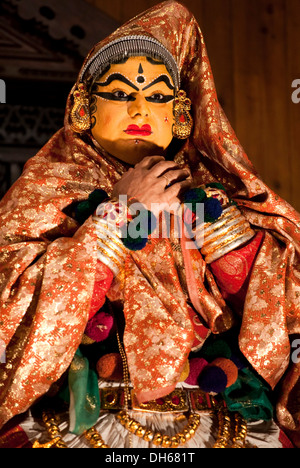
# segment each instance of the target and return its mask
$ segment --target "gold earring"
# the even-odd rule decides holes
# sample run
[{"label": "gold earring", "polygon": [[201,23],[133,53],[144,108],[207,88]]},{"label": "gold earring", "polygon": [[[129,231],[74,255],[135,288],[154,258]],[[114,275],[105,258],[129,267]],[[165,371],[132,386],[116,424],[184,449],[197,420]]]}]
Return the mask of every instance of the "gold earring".
[{"label": "gold earring", "polygon": [[76,89],[73,94],[74,102],[73,107],[70,114],[71,120],[71,126],[72,130],[78,133],[82,133],[89,129],[91,124],[89,107],[89,103],[88,94],[85,85],[81,82]]},{"label": "gold earring", "polygon": [[189,111],[191,108],[191,100],[186,97],[185,91],[179,90],[175,99],[174,104],[174,112],[175,122],[173,126],[173,137],[180,139],[185,139],[190,136],[193,124],[193,120]]}]

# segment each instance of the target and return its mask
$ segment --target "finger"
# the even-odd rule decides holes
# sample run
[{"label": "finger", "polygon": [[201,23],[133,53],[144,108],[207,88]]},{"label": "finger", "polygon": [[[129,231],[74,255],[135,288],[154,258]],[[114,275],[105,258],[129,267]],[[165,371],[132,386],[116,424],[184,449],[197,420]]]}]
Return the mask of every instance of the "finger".
[{"label": "finger", "polygon": [[173,170],[169,170],[160,176],[159,178],[161,178],[167,181],[167,185],[174,183],[176,181],[182,181],[187,179],[190,175],[189,171],[185,169],[176,169],[178,170],[171,169]]},{"label": "finger", "polygon": [[142,168],[149,169],[159,162],[165,161],[165,158],[162,156],[148,156],[142,159],[142,160],[133,167],[137,167],[137,166]]},{"label": "finger", "polygon": [[179,169],[178,164],[177,164],[173,161],[161,161],[157,163],[151,168],[151,176],[154,177],[159,177],[169,170],[178,169]]},{"label": "finger", "polygon": [[172,197],[179,196],[179,194],[188,189],[192,186],[192,179],[187,179],[182,181],[181,181],[173,184],[169,187],[165,189],[165,193],[169,198]]}]

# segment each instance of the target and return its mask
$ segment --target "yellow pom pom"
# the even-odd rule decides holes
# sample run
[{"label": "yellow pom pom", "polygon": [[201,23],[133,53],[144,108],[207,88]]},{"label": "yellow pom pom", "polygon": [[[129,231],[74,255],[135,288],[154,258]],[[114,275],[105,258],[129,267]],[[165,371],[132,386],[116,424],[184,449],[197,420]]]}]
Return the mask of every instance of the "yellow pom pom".
[{"label": "yellow pom pom", "polygon": [[190,370],[189,361],[186,361],[185,365],[180,377],[179,381],[182,382],[183,382],[188,378]]}]

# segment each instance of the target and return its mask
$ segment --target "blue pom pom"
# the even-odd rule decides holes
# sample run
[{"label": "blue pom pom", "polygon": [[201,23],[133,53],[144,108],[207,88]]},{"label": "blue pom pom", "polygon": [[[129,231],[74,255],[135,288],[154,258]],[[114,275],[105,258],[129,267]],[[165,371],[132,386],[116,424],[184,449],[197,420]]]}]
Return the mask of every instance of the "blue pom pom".
[{"label": "blue pom pom", "polygon": [[207,198],[207,196],[204,190],[203,189],[195,188],[196,189],[192,189],[185,193],[184,198],[184,203],[192,212],[196,214],[197,210],[197,205],[204,202]]},{"label": "blue pom pom", "polygon": [[241,356],[235,355],[237,354],[232,354],[231,359],[233,362],[237,367],[240,370],[246,367],[246,363],[245,358],[244,358]]},{"label": "blue pom pom", "polygon": [[219,200],[215,198],[208,198],[204,203],[204,221],[207,222],[213,222],[217,220],[222,214],[222,206]]},{"label": "blue pom pom", "polygon": [[225,391],[227,384],[227,377],[224,371],[220,367],[214,366],[207,366],[201,373],[198,379],[198,384],[200,389],[208,393],[212,392],[217,394]]},{"label": "blue pom pom", "polygon": [[131,221],[130,222],[128,226],[128,235],[134,238],[140,237],[144,238],[146,237],[147,239],[149,232],[149,228],[151,224],[150,220],[149,213],[147,210],[144,210],[140,211],[139,215]]},{"label": "blue pom pom", "polygon": [[135,224],[135,229],[140,232],[140,236],[143,237],[148,237],[148,235],[152,233],[156,227],[156,218],[151,211],[145,210],[147,209],[142,209],[137,217],[132,221],[131,222]]},{"label": "blue pom pom", "polygon": [[144,237],[132,238],[128,236],[124,237],[122,237],[122,241],[125,247],[126,247],[130,250],[135,251],[142,250],[146,245],[148,240],[147,236],[146,238]]}]

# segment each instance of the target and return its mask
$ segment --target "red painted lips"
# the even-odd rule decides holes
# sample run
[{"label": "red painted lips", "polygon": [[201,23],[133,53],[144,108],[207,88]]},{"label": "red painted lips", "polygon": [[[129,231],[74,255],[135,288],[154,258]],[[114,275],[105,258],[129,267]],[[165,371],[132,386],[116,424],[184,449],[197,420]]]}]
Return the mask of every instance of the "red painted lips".
[{"label": "red painted lips", "polygon": [[125,133],[130,135],[147,136],[151,135],[152,132],[151,127],[151,126],[147,124],[146,124],[141,127],[140,127],[136,125],[129,125],[127,129],[126,128]]}]

